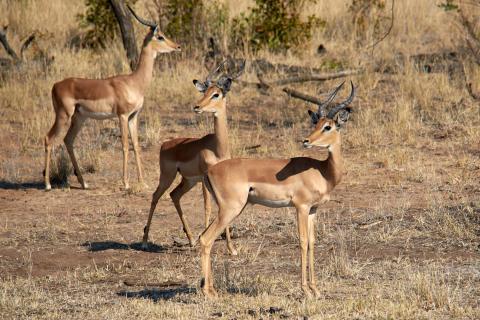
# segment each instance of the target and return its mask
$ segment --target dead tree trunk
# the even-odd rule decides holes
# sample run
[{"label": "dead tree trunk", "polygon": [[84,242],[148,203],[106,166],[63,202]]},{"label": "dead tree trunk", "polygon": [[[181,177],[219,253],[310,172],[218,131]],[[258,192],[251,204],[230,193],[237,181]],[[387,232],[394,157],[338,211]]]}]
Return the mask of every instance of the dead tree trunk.
[{"label": "dead tree trunk", "polygon": [[136,69],[138,58],[138,50],[136,44],[134,30],[132,22],[130,18],[129,12],[125,4],[124,0],[109,0],[112,7],[117,20],[119,24],[122,36],[123,45],[126,51],[127,55],[132,71]]}]

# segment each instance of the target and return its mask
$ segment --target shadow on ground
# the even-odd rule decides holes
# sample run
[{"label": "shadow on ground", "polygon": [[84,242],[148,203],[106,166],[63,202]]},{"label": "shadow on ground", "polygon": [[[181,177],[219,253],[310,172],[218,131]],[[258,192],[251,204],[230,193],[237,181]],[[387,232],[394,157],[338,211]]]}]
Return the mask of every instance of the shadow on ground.
[{"label": "shadow on ground", "polygon": [[88,251],[95,252],[109,250],[132,250],[148,252],[158,253],[166,251],[164,247],[150,243],[149,243],[147,248],[142,248],[142,243],[138,242],[129,244],[122,243],[114,241],[108,241],[90,242],[86,242],[81,245],[86,247]]},{"label": "shadow on ground", "polygon": [[44,189],[45,185],[44,186],[44,182],[31,182],[17,183],[9,181],[1,180],[0,183],[0,189],[10,190],[29,189]]},{"label": "shadow on ground", "polygon": [[162,300],[167,300],[171,299],[180,294],[194,294],[198,291],[193,287],[181,286],[183,287],[160,289],[146,289],[139,291],[123,291],[117,292],[117,296],[122,296],[128,298],[138,298],[149,299],[155,302]]}]

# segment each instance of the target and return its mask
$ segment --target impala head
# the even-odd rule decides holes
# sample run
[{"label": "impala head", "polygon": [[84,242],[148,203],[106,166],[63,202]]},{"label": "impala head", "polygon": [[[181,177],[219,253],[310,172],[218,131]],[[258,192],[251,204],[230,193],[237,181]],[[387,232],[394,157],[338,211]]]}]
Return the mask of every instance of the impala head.
[{"label": "impala head", "polygon": [[309,136],[303,140],[303,145],[306,149],[315,146],[330,148],[334,144],[338,142],[340,138],[339,128],[348,120],[350,112],[352,111],[349,105],[353,100],[355,93],[355,88],[352,81],[351,83],[351,92],[349,97],[344,101],[333,107],[327,112],[326,107],[334,98],[343,85],[344,83],[340,84],[333,92],[326,101],[319,106],[318,112],[308,111],[315,128]]},{"label": "impala head", "polygon": [[138,21],[142,24],[149,27],[150,30],[144,41],[144,46],[150,45],[156,53],[166,53],[174,51],[181,51],[180,45],[169,39],[165,35],[160,29],[157,23],[143,19],[136,14],[129,5],[128,8],[132,14],[136,19]]},{"label": "impala head", "polygon": [[224,66],[228,60],[225,60],[209,73],[209,74],[204,82],[197,80],[192,81],[199,92],[203,93],[203,97],[197,102],[193,110],[197,113],[210,112],[215,114],[225,106],[225,99],[227,94],[230,90],[232,82],[236,79],[243,73],[245,66],[245,61],[244,59],[236,72],[232,74],[233,73],[224,72],[219,76],[219,72]]}]

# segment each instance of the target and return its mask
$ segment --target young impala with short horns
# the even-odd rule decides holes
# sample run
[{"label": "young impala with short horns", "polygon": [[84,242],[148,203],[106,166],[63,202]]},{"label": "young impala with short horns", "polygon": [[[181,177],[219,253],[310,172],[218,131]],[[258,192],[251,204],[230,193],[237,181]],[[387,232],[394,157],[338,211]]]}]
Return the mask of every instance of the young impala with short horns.
[{"label": "young impala with short horns", "polygon": [[[342,124],[347,121],[351,110],[348,105],[352,102],[355,92],[353,84],[351,82],[351,94],[345,101],[337,105],[326,112],[326,107],[333,99],[344,83],[335,89],[326,102],[320,105],[317,113],[308,111],[315,126],[313,132],[302,142],[305,148],[316,146],[328,149],[328,156],[326,160],[322,161],[306,157],[299,157],[287,159],[230,159],[219,163],[209,169],[205,181],[208,189],[219,206],[218,216],[203,233],[200,237],[201,251],[201,264],[203,275],[203,291],[206,296],[211,297],[218,296],[214,288],[210,254],[214,241],[221,233],[242,211],[248,203],[264,205],[270,207],[296,207],[301,254],[301,286],[306,296],[319,295],[314,271],[315,213],[318,205],[329,200],[329,195],[342,178],[343,169],[341,149],[341,139],[339,130]],[[309,270],[307,282],[307,265]]]},{"label": "young impala with short horns", "polygon": [[145,92],[149,86],[152,79],[154,60],[158,53],[168,53],[174,51],[180,51],[180,46],[166,37],[160,30],[157,24],[138,17],[133,10],[129,7],[132,14],[142,24],[150,28],[145,38],[137,67],[133,73],[126,75],[121,75],[103,79],[68,78],[54,84],[52,91],[52,100],[55,113],[55,122],[45,138],[45,166],[44,173],[46,190],[51,190],[50,177],[50,162],[52,147],[60,142],[62,136],[76,174],[78,181],[84,189],[88,187],[82,176],[80,168],[76,159],[73,147],[74,141],[86,119],[90,118],[98,120],[103,120],[118,117],[122,139],[123,157],[123,182],[125,189],[129,188],[127,165],[128,161],[128,132],[130,132],[136,160],[138,179],[141,184],[145,185],[143,176],[137,130],[138,122],[138,115],[143,105]]},{"label": "young impala with short horns", "polygon": [[[178,173],[182,176],[181,183],[169,194],[178,213],[191,246],[196,245],[180,204],[181,198],[199,182],[202,182],[205,210],[205,228],[209,224],[211,208],[210,193],[206,190],[203,179],[207,169],[219,162],[230,158],[230,152],[228,139],[227,108],[227,94],[230,90],[233,81],[241,75],[245,67],[245,61],[243,61],[235,73],[223,73],[219,76],[219,71],[225,66],[227,59],[209,73],[204,83],[195,79],[193,82],[198,91],[203,93],[203,97],[199,100],[194,108],[195,113],[210,113],[214,115],[214,132],[201,138],[178,138],[167,141],[162,144],[160,152],[160,176],[158,186],[152,197],[151,206],[147,223],[144,229],[143,244],[144,249],[148,246],[148,235],[154,211],[160,198],[173,182]],[[227,227],[226,234],[228,251],[233,255],[237,253],[231,242],[229,228]]]}]

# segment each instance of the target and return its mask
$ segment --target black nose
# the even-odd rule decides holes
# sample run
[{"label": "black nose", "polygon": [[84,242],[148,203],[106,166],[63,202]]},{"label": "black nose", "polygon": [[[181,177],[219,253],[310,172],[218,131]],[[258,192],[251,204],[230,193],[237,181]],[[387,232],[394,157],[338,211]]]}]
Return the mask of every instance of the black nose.
[{"label": "black nose", "polygon": [[196,106],[193,108],[195,112],[196,111],[197,111],[201,108],[198,106]]},{"label": "black nose", "polygon": [[309,143],[309,139],[304,139],[303,142],[303,144],[308,144]]}]

